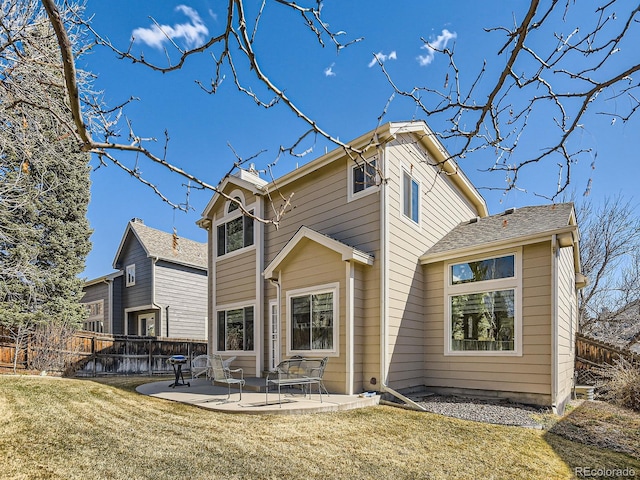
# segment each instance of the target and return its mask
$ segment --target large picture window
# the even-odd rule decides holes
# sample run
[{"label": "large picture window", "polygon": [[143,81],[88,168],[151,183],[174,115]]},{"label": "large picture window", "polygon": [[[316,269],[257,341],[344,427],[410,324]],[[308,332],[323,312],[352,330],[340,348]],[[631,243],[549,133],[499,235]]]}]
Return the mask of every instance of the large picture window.
[{"label": "large picture window", "polygon": [[217,226],[217,255],[221,256],[226,254],[254,244],[254,222],[252,217],[242,215]]},{"label": "large picture window", "polygon": [[217,337],[217,351],[254,351],[254,307],[247,307],[227,310],[218,312]]},{"label": "large picture window", "polygon": [[292,292],[288,293],[289,315],[288,329],[289,333],[289,347],[291,352],[335,352],[337,348],[337,287],[332,289],[304,292]]},{"label": "large picture window", "polygon": [[448,304],[447,335],[448,353],[499,354],[519,354],[520,317],[518,296],[519,290],[519,282],[517,254],[507,255],[452,264],[448,265],[449,281],[447,291]]}]

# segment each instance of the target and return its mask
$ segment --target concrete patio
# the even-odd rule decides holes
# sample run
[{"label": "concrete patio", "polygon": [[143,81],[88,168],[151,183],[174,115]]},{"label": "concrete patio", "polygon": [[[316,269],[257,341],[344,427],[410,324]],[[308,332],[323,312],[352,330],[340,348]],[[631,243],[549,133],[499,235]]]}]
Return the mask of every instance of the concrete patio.
[{"label": "concrete patio", "polygon": [[278,394],[277,389],[270,388],[268,395],[268,404],[265,390],[265,378],[246,378],[246,383],[242,393],[242,400],[239,400],[239,390],[231,388],[231,396],[227,400],[228,386],[214,386],[211,381],[201,378],[184,380],[191,386],[183,386],[171,387],[173,380],[166,380],[153,382],[141,385],[136,389],[138,393],[150,396],[192,405],[202,408],[228,413],[287,415],[329,412],[347,410],[377,405],[380,399],[378,395],[369,397],[357,395],[322,394],[322,403],[317,390],[310,395],[304,395],[301,390],[293,389],[282,389],[281,404],[278,403]]}]

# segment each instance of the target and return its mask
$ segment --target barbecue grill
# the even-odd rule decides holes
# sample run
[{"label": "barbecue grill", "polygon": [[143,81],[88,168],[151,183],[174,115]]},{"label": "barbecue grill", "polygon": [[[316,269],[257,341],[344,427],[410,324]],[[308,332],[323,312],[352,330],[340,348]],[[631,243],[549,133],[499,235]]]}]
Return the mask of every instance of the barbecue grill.
[{"label": "barbecue grill", "polygon": [[182,365],[186,364],[188,358],[183,355],[174,355],[169,358],[168,363],[172,365],[174,371],[175,377],[174,383],[173,383],[168,386],[174,388],[177,386],[190,386],[190,383],[185,383],[183,376],[182,369]]}]

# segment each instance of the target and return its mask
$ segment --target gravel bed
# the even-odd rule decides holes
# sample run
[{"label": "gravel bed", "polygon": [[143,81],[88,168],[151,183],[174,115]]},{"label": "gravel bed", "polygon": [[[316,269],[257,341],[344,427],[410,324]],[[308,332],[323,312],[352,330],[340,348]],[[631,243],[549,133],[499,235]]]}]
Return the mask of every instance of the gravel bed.
[{"label": "gravel bed", "polygon": [[548,408],[513,403],[506,401],[501,401],[477,399],[464,397],[431,395],[412,399],[424,407],[427,411],[451,417],[480,422],[504,425],[510,425],[542,429],[542,424],[534,419],[533,415],[551,413]]}]

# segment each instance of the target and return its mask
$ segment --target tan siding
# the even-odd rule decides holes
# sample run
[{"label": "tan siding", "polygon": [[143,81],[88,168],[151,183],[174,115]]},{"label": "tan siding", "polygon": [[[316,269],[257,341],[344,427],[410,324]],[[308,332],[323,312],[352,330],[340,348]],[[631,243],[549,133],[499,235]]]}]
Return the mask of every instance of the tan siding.
[{"label": "tan siding", "polygon": [[[371,377],[379,378],[380,304],[380,267],[379,263],[380,219],[379,207],[380,197],[377,191],[348,202],[348,170],[353,164],[351,160],[346,159],[326,166],[316,172],[310,174],[288,186],[280,192],[286,198],[293,192],[292,209],[286,213],[277,231],[272,225],[265,228],[265,265],[269,263],[287,243],[301,226],[306,226],[374,256],[374,266],[358,266],[356,278],[356,304],[361,308],[354,308],[356,325],[354,343],[354,388],[358,391],[369,388],[368,382]],[[333,275],[339,274],[341,281],[345,276],[345,266],[342,260],[334,266],[328,277],[324,277],[322,271],[324,259],[313,257],[308,258],[304,271],[298,273],[290,272],[288,263],[283,266],[291,276],[287,279],[297,285],[292,288],[321,284]],[[281,325],[281,356],[286,357],[284,323]],[[338,360],[333,358],[329,362],[329,371],[335,376]],[[275,298],[275,288],[267,285],[267,298]],[[344,389],[345,382],[343,376],[339,381],[334,379],[336,388]],[[278,195],[273,195],[276,209],[281,201]],[[281,322],[287,318],[281,304]],[[273,211],[273,205],[266,205],[266,212]],[[340,359],[340,368],[344,369],[344,359]],[[282,302],[286,301],[284,288]],[[341,345],[341,356],[343,351],[344,339]],[[317,253],[318,248],[311,249]]]},{"label": "tan siding", "polygon": [[558,360],[558,403],[561,404],[570,398],[573,382],[575,346],[575,334],[577,326],[577,303],[575,287],[575,271],[573,261],[573,247],[560,248],[558,263],[558,345],[557,350]]},{"label": "tan siding", "polygon": [[282,287],[281,322],[281,350],[286,356],[286,339],[288,334],[286,321],[288,313],[287,292],[309,287],[314,287],[339,282],[338,296],[339,310],[338,326],[339,330],[337,355],[331,354],[325,371],[324,382],[329,391],[340,393],[345,393],[346,358],[345,353],[346,346],[345,313],[345,285],[346,275],[345,264],[340,255],[310,240],[303,240],[282,265],[281,283]]},{"label": "tan siding", "polygon": [[[477,213],[458,192],[446,176],[438,174],[437,169],[425,161],[425,153],[410,137],[401,137],[387,147],[389,203],[389,294],[388,303],[389,319],[388,336],[389,383],[392,388],[401,389],[424,384],[423,363],[425,351],[425,339],[431,336],[426,335],[424,317],[424,271],[417,259],[453,227],[462,221],[475,217]],[[416,226],[402,214],[402,165],[411,171],[412,176],[420,183],[420,225]]]},{"label": "tan siding", "polygon": [[216,301],[217,305],[224,305],[236,303],[248,300],[254,300],[256,297],[256,269],[255,264],[256,254],[255,249],[225,258],[219,259],[216,264]]},{"label": "tan siding", "polygon": [[439,262],[425,267],[426,284],[425,293],[425,332],[424,383],[428,386],[500,392],[512,392],[515,398],[525,398],[542,403],[550,403],[551,373],[551,257],[550,241],[523,247],[522,262],[523,281],[522,288],[523,356],[444,356],[445,328],[444,263]]}]

